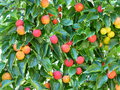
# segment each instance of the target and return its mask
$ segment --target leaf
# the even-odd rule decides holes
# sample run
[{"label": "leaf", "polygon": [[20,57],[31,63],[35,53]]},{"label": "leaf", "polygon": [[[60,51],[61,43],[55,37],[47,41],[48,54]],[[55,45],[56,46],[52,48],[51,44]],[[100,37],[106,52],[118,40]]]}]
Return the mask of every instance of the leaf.
[{"label": "leaf", "polygon": [[70,67],[68,70],[69,75],[72,76],[76,73],[76,68],[74,67]]},{"label": "leaf", "polygon": [[0,74],[1,72],[4,68],[5,67],[5,63],[4,62],[0,62]]},{"label": "leaf", "polygon": [[51,7],[50,7],[46,9],[47,12],[55,16],[58,16],[58,13],[55,8]]},{"label": "leaf", "polygon": [[102,75],[98,77],[97,80],[96,84],[97,88],[101,88],[103,84],[105,84],[108,80],[108,79],[107,75]]},{"label": "leaf", "polygon": [[105,25],[106,27],[110,27],[111,26],[111,22],[109,16],[105,15],[103,20],[104,20]]},{"label": "leaf", "polygon": [[66,5],[70,5],[72,2],[72,0],[65,0]]},{"label": "leaf", "polygon": [[87,78],[86,79],[86,75],[82,74],[79,79],[79,85],[81,85],[85,82]]},{"label": "leaf", "polygon": [[75,48],[72,48],[71,51],[72,58],[75,60],[77,59],[78,53]]},{"label": "leaf", "polygon": [[6,87],[13,83],[13,81],[11,80],[5,80],[3,81],[2,82],[2,88]]},{"label": "leaf", "polygon": [[59,90],[60,88],[60,83],[56,80],[50,80],[51,88],[51,90]]},{"label": "leaf", "polygon": [[2,54],[3,54],[8,50],[9,46],[9,42],[4,42],[2,46]]},{"label": "leaf", "polygon": [[17,76],[19,77],[16,79],[16,87],[21,85],[23,80],[24,80],[21,76]]},{"label": "leaf", "polygon": [[73,21],[69,19],[65,18],[67,19],[62,19],[61,24],[65,26],[69,26],[73,24]]}]

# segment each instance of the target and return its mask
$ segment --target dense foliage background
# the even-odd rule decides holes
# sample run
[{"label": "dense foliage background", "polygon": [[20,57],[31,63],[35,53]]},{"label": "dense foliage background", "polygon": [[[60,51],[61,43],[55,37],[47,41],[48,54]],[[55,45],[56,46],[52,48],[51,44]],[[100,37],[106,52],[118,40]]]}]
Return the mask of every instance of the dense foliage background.
[{"label": "dense foliage background", "polygon": [[[52,90],[107,90],[108,88],[111,90],[115,90],[115,85],[120,83],[120,29],[115,27],[113,23],[114,23],[115,19],[120,16],[120,0],[93,0],[93,2],[86,0],[49,0],[50,5],[46,8],[41,7],[40,0],[1,0],[0,3],[0,44],[2,52],[1,56],[0,69],[0,81],[2,84],[1,90],[22,90],[26,87],[30,87],[31,89],[42,90],[46,89],[44,85],[45,83],[49,82]],[[18,50],[22,46],[28,45],[26,44],[30,43],[31,52],[25,56],[24,60],[17,60],[16,56],[16,52],[13,48],[13,44],[17,44]],[[115,36],[111,38],[109,44],[104,44],[103,40],[108,35],[101,35],[100,30],[105,27],[110,27],[113,32],[114,30]],[[56,70],[61,72],[62,76],[69,75],[71,79],[69,83],[62,83],[62,79],[56,80],[53,77],[50,73],[56,71]],[[18,35],[16,31],[17,28],[15,24],[18,19],[24,20],[25,35]],[[62,52],[61,46],[69,41],[73,41],[73,43],[70,47],[70,51],[67,53]],[[50,23],[45,25],[41,23],[41,17],[50,14],[55,15],[50,18]],[[84,10],[80,12],[76,12],[74,6],[78,2],[84,4]],[[2,76],[4,72],[8,72],[12,75],[12,80],[2,80]],[[66,67],[63,61],[67,59],[74,59],[74,64],[70,67]],[[58,44],[51,44],[49,37],[55,34],[58,38]],[[36,29],[40,29],[43,34],[39,37],[34,37],[31,32]],[[114,79],[108,79],[107,73],[112,71],[116,71],[117,75]],[[85,62],[82,64],[76,64],[76,60],[78,56],[82,56],[85,58]],[[87,38],[93,35],[97,35],[97,40],[93,43],[89,42]],[[76,67],[81,67],[83,72],[79,75],[76,75]],[[100,4],[102,6],[103,12],[98,12],[97,8]],[[56,19],[60,22],[57,24],[53,24],[51,20]],[[60,5],[62,9],[59,13],[58,8]]]}]

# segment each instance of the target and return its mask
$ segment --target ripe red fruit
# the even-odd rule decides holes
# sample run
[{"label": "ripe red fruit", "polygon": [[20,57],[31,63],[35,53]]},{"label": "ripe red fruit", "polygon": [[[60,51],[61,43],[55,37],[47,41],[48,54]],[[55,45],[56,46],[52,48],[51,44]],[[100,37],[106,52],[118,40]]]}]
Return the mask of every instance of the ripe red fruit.
[{"label": "ripe red fruit", "polygon": [[79,12],[83,10],[84,8],[83,4],[81,3],[77,3],[74,7],[77,12]]},{"label": "ripe red fruit", "polygon": [[90,37],[89,36],[88,41],[90,41],[92,43],[96,41],[97,40],[97,36],[95,35],[94,35]]},{"label": "ripe red fruit", "polygon": [[28,87],[27,87],[23,90],[32,90]]},{"label": "ripe red fruit", "polygon": [[77,58],[76,63],[80,64],[84,63],[84,57],[80,56],[78,57]]},{"label": "ripe red fruit", "polygon": [[52,23],[53,21],[53,24],[57,24],[58,22],[58,20],[57,19],[53,19]]},{"label": "ripe red fruit", "polygon": [[65,44],[61,46],[61,48],[63,52],[68,53],[70,50],[70,46],[66,44]]},{"label": "ripe red fruit", "polygon": [[25,25],[23,24],[25,23],[21,20],[17,20],[15,24],[16,24],[16,27],[21,26]]},{"label": "ripe red fruit", "polygon": [[72,59],[68,60],[67,58],[64,62],[65,66],[70,67],[73,65],[73,60]]},{"label": "ripe red fruit", "polygon": [[65,44],[69,45],[72,45],[73,43],[73,41],[70,41]]},{"label": "ripe red fruit", "polygon": [[33,33],[32,33],[34,37],[38,37],[41,36],[42,32],[41,34],[41,30],[37,29],[38,30],[33,30]]},{"label": "ripe red fruit", "polygon": [[42,24],[48,24],[50,22],[50,18],[49,15],[45,15],[41,17],[41,20]]},{"label": "ripe red fruit", "polygon": [[76,69],[76,74],[79,75],[82,73],[82,69],[79,67],[77,68]]},{"label": "ripe red fruit", "polygon": [[56,79],[57,80],[62,78],[62,75],[60,71],[56,71],[52,73],[54,74],[53,75],[54,79]]},{"label": "ripe red fruit", "polygon": [[56,44],[58,43],[58,39],[56,35],[54,35],[50,37],[50,39],[51,43]]},{"label": "ripe red fruit", "polygon": [[55,16],[53,14],[49,13],[48,14],[50,17]]},{"label": "ripe red fruit", "polygon": [[58,12],[61,12],[62,11],[62,7],[60,5],[58,8]]},{"label": "ripe red fruit", "polygon": [[113,70],[112,72],[108,72],[107,75],[109,79],[112,79],[116,77],[117,76],[116,71]]},{"label": "ripe red fruit", "polygon": [[99,13],[103,12],[103,10],[101,6],[98,6],[97,8],[98,12],[101,12]]}]

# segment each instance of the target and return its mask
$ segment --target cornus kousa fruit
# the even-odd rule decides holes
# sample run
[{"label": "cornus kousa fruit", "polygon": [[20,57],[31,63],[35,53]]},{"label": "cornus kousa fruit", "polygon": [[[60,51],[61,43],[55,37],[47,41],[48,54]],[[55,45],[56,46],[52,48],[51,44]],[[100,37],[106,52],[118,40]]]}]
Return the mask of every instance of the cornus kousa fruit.
[{"label": "cornus kousa fruit", "polygon": [[74,63],[72,59],[68,60],[67,58],[64,62],[64,65],[68,67],[71,67],[73,64]]},{"label": "cornus kousa fruit", "polygon": [[25,23],[21,20],[17,20],[15,24],[16,24],[16,27],[21,26],[25,25],[23,24]]},{"label": "cornus kousa fruit", "polygon": [[114,24],[116,28],[120,29],[120,17],[117,17],[114,22],[113,24]]},{"label": "cornus kousa fruit", "polygon": [[112,72],[108,72],[107,75],[109,79],[112,79],[116,77],[117,76],[116,71],[113,70]]},{"label": "cornus kousa fruit", "polygon": [[62,81],[65,83],[69,83],[70,81],[70,76],[66,75],[67,76],[63,76]]},{"label": "cornus kousa fruit", "polygon": [[41,5],[43,8],[47,8],[49,5],[49,1],[47,0],[41,0]]},{"label": "cornus kousa fruit", "polygon": [[97,40],[97,36],[95,35],[94,35],[88,38],[89,43],[90,42],[93,43]]},{"label": "cornus kousa fruit", "polygon": [[33,34],[34,37],[40,37],[42,33],[41,34],[41,30],[37,29],[38,30],[33,30],[32,34]]},{"label": "cornus kousa fruit", "polygon": [[76,63],[79,64],[85,63],[84,62],[84,57],[80,56],[78,57],[77,58]]},{"label": "cornus kousa fruit", "polygon": [[14,51],[18,51],[22,49],[22,47],[19,48],[21,49],[17,49],[17,45],[15,43],[13,46]]},{"label": "cornus kousa fruit", "polygon": [[58,20],[56,19],[54,19],[52,20],[53,24],[58,24]]},{"label": "cornus kousa fruit", "polygon": [[27,87],[23,90],[32,90],[28,87]]},{"label": "cornus kousa fruit", "polygon": [[52,44],[57,44],[58,43],[58,39],[56,35],[54,35],[50,37],[50,40]]},{"label": "cornus kousa fruit", "polygon": [[73,43],[73,41],[70,41],[65,44],[69,45],[72,45]]},{"label": "cornus kousa fruit", "polygon": [[60,5],[58,8],[58,12],[61,12],[62,11],[62,7]]},{"label": "cornus kousa fruit", "polygon": [[120,90],[120,85],[116,84],[115,86],[116,90]]},{"label": "cornus kousa fruit", "polygon": [[17,29],[17,33],[20,35],[24,35],[25,33],[24,26],[18,26]]},{"label": "cornus kousa fruit", "polygon": [[32,49],[28,46],[24,46],[22,49],[22,50],[24,53],[25,54],[29,54],[31,50]]},{"label": "cornus kousa fruit", "polygon": [[11,80],[12,78],[10,73],[7,72],[2,75],[2,80]]},{"label": "cornus kousa fruit", "polygon": [[77,68],[76,69],[76,74],[79,75],[82,73],[82,69],[79,67]]},{"label": "cornus kousa fruit", "polygon": [[74,6],[76,11],[79,12],[83,10],[84,8],[83,4],[82,3],[78,3]]},{"label": "cornus kousa fruit", "polygon": [[101,12],[99,13],[103,12],[103,10],[101,6],[98,6],[97,8],[98,12]]},{"label": "cornus kousa fruit", "polygon": [[65,44],[61,46],[61,48],[63,52],[68,53],[70,50],[70,46],[66,44]]},{"label": "cornus kousa fruit", "polygon": [[41,17],[41,20],[42,24],[48,24],[50,22],[50,18],[49,15],[45,15]]},{"label": "cornus kousa fruit", "polygon": [[25,56],[24,52],[22,51],[18,51],[16,54],[16,58],[19,60],[23,60]]},{"label": "cornus kousa fruit", "polygon": [[52,73],[54,74],[53,75],[54,79],[56,79],[57,80],[62,78],[62,75],[60,71],[56,71]]},{"label": "cornus kousa fruit", "polygon": [[46,83],[43,85],[47,88],[50,88],[50,83]]}]

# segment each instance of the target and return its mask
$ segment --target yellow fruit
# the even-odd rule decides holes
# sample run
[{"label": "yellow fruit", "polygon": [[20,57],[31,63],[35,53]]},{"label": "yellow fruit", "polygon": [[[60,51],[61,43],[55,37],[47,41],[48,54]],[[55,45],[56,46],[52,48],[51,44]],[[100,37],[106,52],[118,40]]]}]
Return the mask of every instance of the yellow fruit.
[{"label": "yellow fruit", "polygon": [[120,29],[120,25],[115,25],[116,28]]},{"label": "yellow fruit", "polygon": [[18,26],[17,29],[17,33],[20,35],[24,35],[25,33],[24,26]]},{"label": "yellow fruit", "polygon": [[109,50],[109,46],[107,45],[105,45],[104,48],[105,50]]},{"label": "yellow fruit", "polygon": [[25,56],[26,55],[22,52],[24,51],[18,51],[16,54],[16,58],[19,60],[23,60]]},{"label": "yellow fruit", "polygon": [[110,38],[109,37],[105,37],[103,41],[105,45],[106,44],[109,44],[110,40]]},{"label": "yellow fruit", "polygon": [[101,34],[104,35],[107,33],[106,29],[104,28],[103,27],[100,31]]},{"label": "yellow fruit", "polygon": [[109,38],[111,38],[115,36],[115,33],[112,31],[111,31],[107,34]]},{"label": "yellow fruit", "polygon": [[64,83],[69,83],[70,81],[70,76],[63,76],[62,80],[63,80]]},{"label": "yellow fruit", "polygon": [[107,27],[105,28],[107,33],[109,33],[111,30],[111,28],[109,27]]},{"label": "yellow fruit", "polygon": [[10,73],[7,72],[2,75],[2,80],[11,80],[12,78]]},{"label": "yellow fruit", "polygon": [[115,86],[116,90],[120,90],[120,85],[116,84]]},{"label": "yellow fruit", "polygon": [[48,75],[53,76],[53,73],[51,71],[47,73],[50,74]]}]

